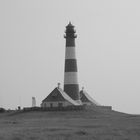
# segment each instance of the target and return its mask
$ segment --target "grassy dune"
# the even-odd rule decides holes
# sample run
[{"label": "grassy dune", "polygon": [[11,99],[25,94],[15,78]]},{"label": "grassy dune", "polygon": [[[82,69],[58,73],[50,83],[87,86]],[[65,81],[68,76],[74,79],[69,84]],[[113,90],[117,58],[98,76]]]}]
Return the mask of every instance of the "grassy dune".
[{"label": "grassy dune", "polygon": [[13,113],[8,113],[0,114],[0,140],[140,140],[140,116],[136,115],[129,115],[112,111],[106,113],[104,112],[100,112],[88,110],[89,111],[78,111],[56,112],[35,112]]}]

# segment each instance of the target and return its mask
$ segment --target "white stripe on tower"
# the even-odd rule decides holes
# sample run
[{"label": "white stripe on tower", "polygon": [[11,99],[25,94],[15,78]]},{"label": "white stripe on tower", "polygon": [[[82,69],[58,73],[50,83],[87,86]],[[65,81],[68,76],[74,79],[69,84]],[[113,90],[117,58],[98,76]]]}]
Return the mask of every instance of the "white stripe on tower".
[{"label": "white stripe on tower", "polygon": [[67,84],[78,84],[77,72],[65,72],[64,78],[64,82],[65,86]]},{"label": "white stripe on tower", "polygon": [[75,48],[76,47],[70,46],[68,47],[66,47],[65,55],[65,59],[76,59]]}]

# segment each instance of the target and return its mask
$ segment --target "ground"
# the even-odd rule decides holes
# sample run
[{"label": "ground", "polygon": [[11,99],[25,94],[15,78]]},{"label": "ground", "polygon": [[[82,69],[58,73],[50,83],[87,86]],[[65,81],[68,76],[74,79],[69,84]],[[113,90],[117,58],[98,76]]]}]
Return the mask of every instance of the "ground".
[{"label": "ground", "polygon": [[110,111],[106,113],[101,111],[86,110],[84,111],[75,111],[53,112],[37,111],[18,113],[1,113],[0,116],[0,140],[140,140],[140,115],[131,115]]}]

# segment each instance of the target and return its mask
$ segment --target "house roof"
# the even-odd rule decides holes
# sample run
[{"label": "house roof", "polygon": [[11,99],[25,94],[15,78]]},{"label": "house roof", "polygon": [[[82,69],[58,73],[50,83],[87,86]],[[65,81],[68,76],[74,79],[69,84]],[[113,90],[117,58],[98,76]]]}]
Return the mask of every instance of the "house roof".
[{"label": "house roof", "polygon": [[95,101],[85,90],[81,90],[80,93],[81,97],[81,101],[84,102],[90,102],[94,104],[95,105],[100,106],[100,104]]},{"label": "house roof", "polygon": [[75,101],[70,97],[60,88],[56,87],[42,102],[52,101],[56,102],[54,101],[65,101],[65,100],[76,106],[81,105],[81,104]]},{"label": "house roof", "polygon": [[62,96],[57,88],[56,88],[42,101],[44,102],[51,101],[55,101],[53,102],[58,101],[65,101],[65,98]]},{"label": "house roof", "polygon": [[80,93],[81,98],[80,98],[82,102],[90,102],[88,98],[82,93]]}]

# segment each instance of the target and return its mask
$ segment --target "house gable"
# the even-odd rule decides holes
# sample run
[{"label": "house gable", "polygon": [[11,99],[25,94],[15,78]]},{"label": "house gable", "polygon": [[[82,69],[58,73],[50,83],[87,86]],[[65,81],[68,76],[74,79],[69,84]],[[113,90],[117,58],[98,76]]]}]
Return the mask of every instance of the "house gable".
[{"label": "house gable", "polygon": [[83,92],[84,91],[80,91],[80,98],[81,96],[80,100],[83,102],[91,102],[85,95]]},{"label": "house gable", "polygon": [[56,88],[42,101],[44,102],[48,102],[53,101],[51,102],[63,101],[67,101],[65,99],[57,88]]},{"label": "house gable", "polygon": [[92,103],[92,105],[98,106],[102,106],[94,100],[85,90],[81,90],[80,92],[81,98],[82,103],[83,102]]}]

